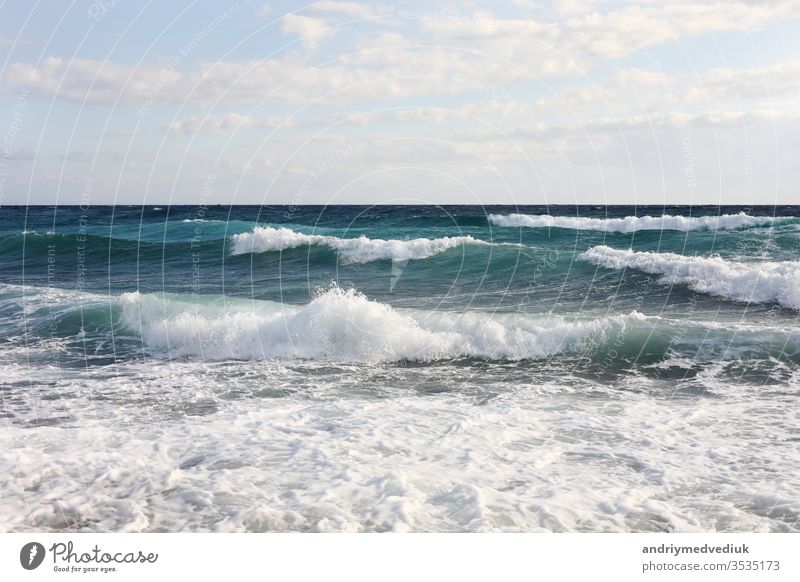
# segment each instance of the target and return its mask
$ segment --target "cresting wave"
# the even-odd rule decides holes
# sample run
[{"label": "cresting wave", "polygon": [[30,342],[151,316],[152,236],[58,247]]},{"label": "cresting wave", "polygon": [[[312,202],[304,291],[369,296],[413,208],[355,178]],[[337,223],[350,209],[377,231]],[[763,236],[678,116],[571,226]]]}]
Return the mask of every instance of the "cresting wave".
[{"label": "cresting wave", "polygon": [[212,360],[241,359],[298,359],[352,362],[427,361],[465,357],[520,360],[541,358],[585,347],[592,341],[603,342],[607,334],[631,322],[645,320],[637,313],[580,321],[569,321],[555,317],[545,320],[511,314],[460,313],[395,309],[388,305],[371,300],[356,291],[332,287],[304,306],[292,306],[266,301],[239,301],[225,305],[210,303],[200,304],[164,296],[127,293],[119,297],[124,325],[140,334],[145,345],[154,352],[167,352],[172,356],[189,356]]},{"label": "cresting wave", "polygon": [[800,309],[800,261],[746,263],[729,261],[718,257],[694,257],[668,253],[642,252],[615,249],[602,245],[591,248],[578,257],[600,266],[618,270],[631,268],[662,276],[661,282],[665,284],[685,284],[695,291],[736,301],[760,303],[775,303],[794,309]]},{"label": "cresting wave", "polygon": [[751,216],[741,212],[737,214],[728,214],[716,216],[691,217],[664,215],[660,217],[644,216],[639,217],[633,216],[603,219],[599,218],[538,215],[510,214],[506,215],[492,214],[487,217],[491,224],[502,227],[555,228],[562,228],[605,232],[628,233],[644,230],[665,230],[688,231],[707,230],[711,231],[722,230],[732,230],[760,226],[766,226],[789,220],[787,217]]},{"label": "cresting wave", "polygon": [[[9,338],[7,356],[14,352],[29,362],[33,354],[51,353],[56,344],[64,355],[72,348],[82,362],[88,353],[93,356],[140,357],[143,351],[157,359],[179,357],[194,361],[312,361],[355,364],[387,363],[400,361],[439,362],[463,358],[486,360],[539,360],[552,357],[613,365],[637,362],[644,365],[669,357],[718,362],[745,357],[751,360],[779,359],[796,361],[800,354],[800,335],[792,325],[755,326],[738,322],[685,321],[638,313],[552,316],[514,312],[492,313],[477,311],[460,312],[416,309],[398,309],[371,299],[352,289],[328,288],[308,304],[298,305],[214,295],[149,294],[133,292],[107,296],[54,288],[0,285],[0,310],[5,318],[0,324],[0,337]],[[20,352],[14,347],[22,336],[26,338]]]},{"label": "cresting wave", "polygon": [[408,240],[398,240],[370,239],[363,235],[357,238],[342,238],[331,236],[299,233],[285,227],[255,227],[252,232],[237,234],[232,237],[233,246],[232,255],[281,251],[311,245],[321,245],[336,251],[345,263],[364,263],[379,260],[392,260],[396,261],[420,259],[425,259],[463,245],[472,245],[489,246],[493,244],[468,236],[446,237],[433,239],[419,238]]}]

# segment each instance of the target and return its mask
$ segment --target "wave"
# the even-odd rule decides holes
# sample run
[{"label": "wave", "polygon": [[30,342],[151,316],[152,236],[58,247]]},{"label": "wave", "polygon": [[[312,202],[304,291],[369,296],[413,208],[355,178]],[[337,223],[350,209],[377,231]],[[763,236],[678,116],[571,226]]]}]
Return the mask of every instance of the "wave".
[{"label": "wave", "polygon": [[660,230],[691,231],[706,230],[710,231],[723,230],[735,230],[759,226],[766,226],[789,220],[789,217],[749,216],[743,212],[736,214],[727,214],[716,216],[691,217],[664,215],[660,217],[644,216],[640,217],[632,216],[621,218],[600,218],[513,214],[504,215],[494,214],[489,215],[488,219],[492,224],[502,227],[554,228],[562,228],[605,232],[628,233],[644,230]]},{"label": "wave", "polygon": [[321,245],[337,251],[345,263],[364,263],[379,260],[391,260],[396,261],[424,259],[463,245],[491,246],[491,243],[468,236],[446,237],[433,239],[419,238],[408,240],[390,239],[370,239],[363,235],[357,238],[342,238],[331,236],[299,233],[287,228],[255,227],[252,232],[237,234],[232,237],[232,255],[281,251],[309,245]]},{"label": "wave", "polygon": [[24,230],[20,232],[21,237],[22,236],[53,236],[55,232],[49,230],[44,233],[33,230]]},{"label": "wave", "polygon": [[143,351],[152,357],[215,361],[310,361],[366,364],[405,361],[430,362],[469,358],[491,361],[534,361],[552,358],[601,363],[602,367],[660,362],[675,356],[696,362],[715,362],[735,360],[797,360],[800,356],[800,332],[791,325],[750,325],[735,321],[688,321],[643,315],[637,311],[614,315],[538,315],[519,313],[457,312],[394,308],[351,289],[329,288],[306,305],[290,305],[276,302],[208,295],[147,294],[133,291],[115,297],[47,287],[1,285],[0,290],[0,346],[22,350],[19,355],[27,362],[36,352],[47,358],[58,351],[63,364],[70,349],[83,364],[86,356],[140,357]]},{"label": "wave", "polygon": [[179,221],[185,223],[204,223],[225,224],[229,224],[235,221],[227,220],[208,219],[196,218],[186,218]]},{"label": "wave", "polygon": [[578,257],[600,266],[618,270],[632,268],[651,274],[662,275],[661,282],[665,284],[685,284],[695,291],[736,301],[759,303],[776,303],[792,309],[800,309],[800,261],[746,263],[729,261],[718,257],[692,257],[669,253],[642,252],[615,249],[602,245],[591,248]]},{"label": "wave", "polygon": [[643,318],[639,313],[580,321],[570,321],[560,318],[538,319],[510,314],[462,313],[402,310],[369,299],[356,291],[332,287],[304,306],[291,306],[265,301],[238,302],[226,305],[199,304],[135,292],[123,294],[119,299],[124,325],[138,332],[148,349],[167,352],[172,356],[189,356],[212,360],[239,359],[300,359],[354,362],[427,361],[465,357],[517,360],[543,358],[567,351],[579,350],[592,340],[601,341],[613,329]]}]

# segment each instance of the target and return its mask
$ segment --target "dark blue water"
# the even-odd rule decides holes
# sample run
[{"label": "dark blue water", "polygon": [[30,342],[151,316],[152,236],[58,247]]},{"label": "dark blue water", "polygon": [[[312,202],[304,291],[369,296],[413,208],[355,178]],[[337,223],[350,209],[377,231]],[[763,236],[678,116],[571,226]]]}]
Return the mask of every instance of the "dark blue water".
[{"label": "dark blue water", "polygon": [[[242,207],[59,207],[4,207],[0,213],[0,282],[121,293],[126,291],[215,294],[299,303],[308,302],[318,288],[334,281],[357,288],[370,297],[396,305],[432,302],[455,309],[467,306],[512,310],[523,304],[537,311],[569,311],[585,308],[586,302],[611,302],[623,309],[627,292],[642,282],[636,273],[597,273],[594,265],[574,259],[587,249],[599,245],[636,250],[753,260],[790,260],[797,257],[797,207],[484,207],[468,206],[446,207]],[[231,255],[231,236],[252,231],[255,226],[288,228],[300,233],[335,237],[401,241],[465,236],[509,246],[460,246],[404,265],[401,276],[392,278],[392,257],[356,263],[343,260],[336,250],[321,244],[300,245],[280,251]],[[511,213],[612,219],[630,216],[702,216],[735,215],[743,212],[751,216],[790,217],[769,228],[674,230],[640,230],[628,233],[564,228],[500,228],[486,217]],[[658,310],[688,299],[687,289],[652,289],[645,304]],[[704,309],[726,309],[725,301],[702,299]],[[532,285],[537,288],[536,302],[525,295]]]}]

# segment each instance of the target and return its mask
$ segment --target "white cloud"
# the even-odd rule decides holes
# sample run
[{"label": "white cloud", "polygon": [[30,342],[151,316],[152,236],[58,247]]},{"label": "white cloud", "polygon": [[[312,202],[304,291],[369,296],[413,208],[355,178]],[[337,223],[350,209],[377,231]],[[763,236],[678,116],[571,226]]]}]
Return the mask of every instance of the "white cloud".
[{"label": "white cloud", "polygon": [[349,17],[358,18],[369,18],[388,13],[393,9],[389,6],[381,5],[372,5],[358,2],[325,0],[320,0],[309,6],[308,11],[312,13],[322,13],[341,14]]},{"label": "white cloud", "polygon": [[[553,0],[552,3],[554,10],[562,14],[577,14],[591,11],[594,6],[591,0]],[[599,2],[594,3],[599,5]]]},{"label": "white cloud", "polygon": [[247,129],[262,128],[294,127],[296,123],[295,119],[291,117],[270,116],[265,118],[257,118],[252,116],[235,113],[229,113],[224,115],[212,116],[193,116],[185,120],[172,122],[169,126],[170,131],[179,133],[190,134],[229,133]]},{"label": "white cloud", "polygon": [[800,97],[800,59],[759,68],[747,69],[717,69],[688,79],[667,75],[657,70],[630,69],[618,71],[609,77],[590,84],[565,88],[549,98],[539,100],[535,105],[535,112],[544,115],[566,117],[584,121],[601,118],[623,119],[644,115],[653,116],[670,112],[697,114],[726,111],[736,113],[751,111],[773,116],[800,116],[800,109],[795,105]]},{"label": "white cloud", "polygon": [[738,103],[756,100],[767,100],[777,97],[789,97],[796,101],[800,98],[800,58],[790,61],[759,68],[739,70],[733,69],[716,69],[702,75],[687,97],[690,102]]},{"label": "white cloud", "polygon": [[678,87],[678,80],[660,71],[636,69],[619,70],[611,76],[593,83],[556,90],[554,95],[537,101],[534,105],[534,109],[538,115],[587,121],[596,118],[624,118],[637,115],[662,113],[681,106],[684,100],[683,89]]},{"label": "white cloud", "polygon": [[[356,46],[343,49],[338,60],[318,69],[291,58],[257,61],[179,62],[177,66],[132,65],[97,60],[48,57],[36,65],[17,63],[8,66],[0,81],[0,87],[30,87],[34,95],[94,103],[158,104],[187,102],[200,105],[257,103],[263,100],[306,103],[321,98],[328,104],[434,95],[454,95],[474,90],[474,85],[499,85],[536,80],[543,76],[580,76],[603,59],[621,59],[645,47],[685,35],[724,30],[754,30],[800,9],[796,3],[776,2],[767,4],[742,2],[699,4],[689,2],[667,5],[626,6],[613,12],[594,12],[554,22],[525,19],[498,19],[478,12],[466,18],[428,17],[421,20],[422,37],[391,33],[357,35],[349,40]],[[282,18],[282,33],[300,36],[304,45],[311,50],[338,31],[325,19],[290,13]],[[312,5],[313,10],[365,15],[369,4],[322,1]],[[772,75],[777,88],[794,83],[794,70],[788,70],[782,79]],[[709,90],[725,91],[716,85],[730,83],[721,72],[718,79],[708,78]]]},{"label": "white cloud", "polygon": [[800,15],[800,3],[788,1],[765,3],[736,1],[705,4],[693,2],[651,5],[627,5],[615,10],[596,10],[582,2],[574,5],[567,20],[500,19],[477,13],[470,15],[434,15],[421,19],[424,29],[434,41],[461,43],[477,50],[521,63],[530,61],[533,53],[537,59],[544,58],[559,61],[565,69],[577,67],[588,71],[599,59],[623,59],[642,49],[687,36],[727,31],[755,31],[781,18]]},{"label": "white cloud", "polygon": [[333,27],[324,19],[305,16],[291,13],[285,15],[282,19],[282,25],[281,30],[284,35],[298,35],[305,46],[311,50],[315,50],[323,39],[330,37],[336,34],[337,30]]},{"label": "white cloud", "polygon": [[526,9],[530,9],[541,10],[544,4],[543,2],[538,2],[531,0],[511,0],[513,4],[522,7]]},{"label": "white cloud", "polygon": [[22,87],[30,88],[32,96],[47,98],[55,96],[63,100],[96,104],[112,104],[118,101],[147,110],[158,104],[235,105],[268,102],[286,102],[299,106],[318,100],[327,105],[390,99],[400,99],[424,95],[452,95],[471,90],[471,83],[500,84],[535,78],[533,74],[521,69],[510,68],[505,63],[494,61],[476,63],[473,55],[446,49],[374,50],[343,58],[333,65],[316,68],[291,59],[256,61],[198,63],[194,69],[181,71],[151,66],[138,67],[96,60],[47,58],[37,66],[19,63],[11,65],[0,81],[0,87],[13,90]]}]

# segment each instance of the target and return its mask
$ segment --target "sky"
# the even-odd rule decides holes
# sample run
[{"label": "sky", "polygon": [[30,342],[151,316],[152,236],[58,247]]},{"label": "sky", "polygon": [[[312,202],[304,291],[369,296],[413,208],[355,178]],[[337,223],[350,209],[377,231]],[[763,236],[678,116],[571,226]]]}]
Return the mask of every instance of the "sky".
[{"label": "sky", "polygon": [[93,0],[0,1],[0,204],[784,204],[800,202],[800,0],[735,0],[722,2],[625,0],[585,0],[462,2],[361,2],[322,0],[314,2]]}]

